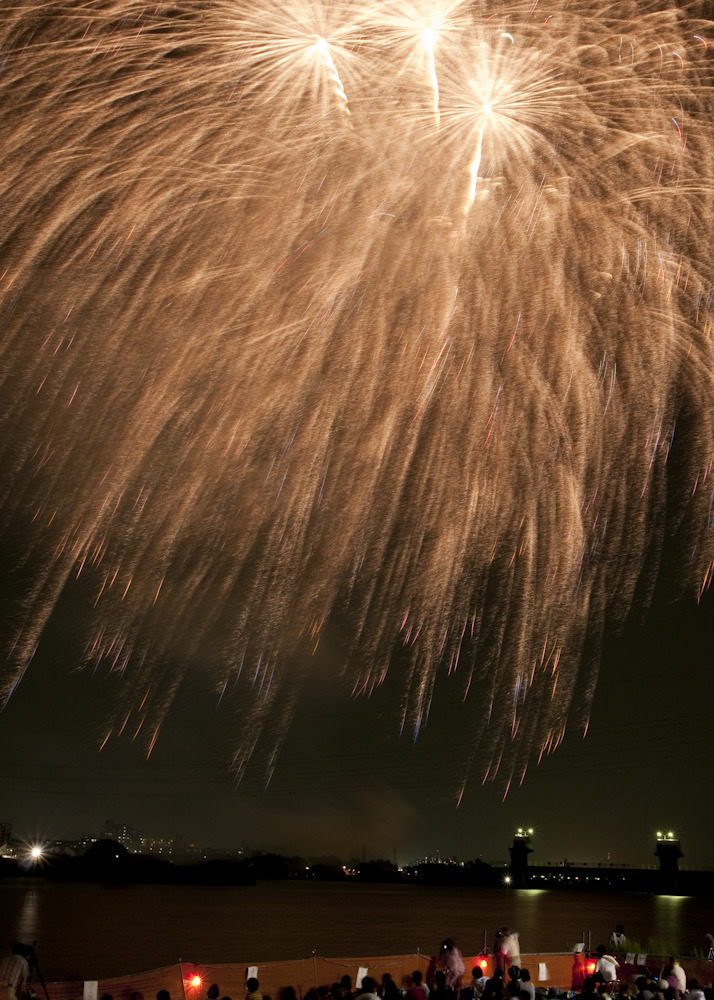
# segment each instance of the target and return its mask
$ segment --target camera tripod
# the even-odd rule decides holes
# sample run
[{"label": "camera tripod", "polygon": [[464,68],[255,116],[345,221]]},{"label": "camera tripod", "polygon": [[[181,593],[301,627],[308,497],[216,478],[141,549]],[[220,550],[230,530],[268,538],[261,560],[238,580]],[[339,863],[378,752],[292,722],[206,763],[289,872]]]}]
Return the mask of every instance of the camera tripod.
[{"label": "camera tripod", "polygon": [[41,971],[35,948],[37,941],[30,945],[24,945],[24,956],[28,964],[29,971],[27,981],[28,993],[32,996],[34,992],[31,987],[34,975],[41,985],[45,995],[46,1000],[50,1000],[44,978]]}]

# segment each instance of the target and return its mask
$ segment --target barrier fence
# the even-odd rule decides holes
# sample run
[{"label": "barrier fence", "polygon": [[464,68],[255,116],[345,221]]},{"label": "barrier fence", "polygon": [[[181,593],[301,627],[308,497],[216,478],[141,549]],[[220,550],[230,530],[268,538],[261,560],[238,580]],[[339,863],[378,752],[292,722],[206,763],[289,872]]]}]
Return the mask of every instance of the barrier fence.
[{"label": "barrier fence", "polygon": [[[435,965],[435,958],[418,954],[332,959],[314,955],[306,959],[258,964],[252,963],[202,964],[184,963],[128,976],[103,979],[96,982],[73,981],[46,984],[50,1000],[95,1000],[108,993],[115,1000],[130,1000],[132,993],[140,992],[146,1000],[155,1000],[158,991],[167,989],[172,1000],[205,1000],[208,987],[215,982],[219,987],[219,997],[244,1000],[249,972],[259,979],[261,992],[266,1000],[279,1000],[282,987],[293,986],[299,999],[312,988],[337,982],[347,973],[355,985],[360,974],[369,974],[379,983],[384,973],[390,973],[397,986],[404,987],[413,970],[419,969],[427,981],[431,981]],[[573,981],[574,954],[551,953],[539,955],[521,955],[521,966],[529,969],[534,985],[569,990]],[[619,975],[622,982],[634,981],[642,964],[657,975],[667,958],[655,956],[637,956],[646,960],[643,964],[620,963]],[[705,987],[712,983],[714,963],[699,959],[683,961],[687,979],[695,978]],[[477,956],[472,958],[464,957],[465,970],[464,983],[470,982],[473,964],[485,962],[484,973],[490,975],[494,971],[493,958]],[[42,990],[35,984],[39,1000],[43,1000]]]}]

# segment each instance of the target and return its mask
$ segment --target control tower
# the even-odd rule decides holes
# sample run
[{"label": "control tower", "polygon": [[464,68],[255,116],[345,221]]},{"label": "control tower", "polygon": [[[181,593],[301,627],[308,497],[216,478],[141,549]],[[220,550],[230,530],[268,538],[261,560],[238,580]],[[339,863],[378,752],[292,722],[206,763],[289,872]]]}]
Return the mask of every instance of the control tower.
[{"label": "control tower", "polygon": [[528,856],[532,852],[531,839],[534,829],[519,827],[514,836],[512,845],[509,849],[511,860],[510,866],[511,878],[511,885],[515,888],[523,888],[527,886]]}]

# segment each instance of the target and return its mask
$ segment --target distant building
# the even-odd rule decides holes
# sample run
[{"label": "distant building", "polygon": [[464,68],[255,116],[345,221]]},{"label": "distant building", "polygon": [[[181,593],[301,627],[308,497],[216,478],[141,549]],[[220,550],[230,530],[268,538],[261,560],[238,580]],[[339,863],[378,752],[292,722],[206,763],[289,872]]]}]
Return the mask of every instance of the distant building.
[{"label": "distant building", "polygon": [[84,836],[74,840],[56,840],[47,846],[51,854],[69,857],[82,857],[91,846],[97,841],[97,837]]},{"label": "distant building", "polygon": [[141,831],[128,824],[121,824],[111,820],[106,820],[103,828],[101,832],[100,839],[104,839],[113,840],[120,844],[132,853],[141,853],[143,846],[143,835]]},{"label": "distant building", "polygon": [[15,856],[10,844],[12,833],[12,824],[7,822],[0,822],[0,857],[10,858]]},{"label": "distant building", "polygon": [[655,854],[660,860],[660,871],[670,874],[675,874],[678,870],[678,861],[683,856],[680,841],[673,832],[663,833],[658,831],[657,836],[657,843]]},{"label": "distant building", "polygon": [[143,836],[142,841],[142,852],[151,856],[159,858],[171,859],[174,852],[174,837]]},{"label": "distant building", "polygon": [[528,856],[532,851],[531,842],[532,828],[525,828],[519,827],[514,836],[512,846],[508,849],[511,858],[510,869],[510,883],[516,888],[523,888],[527,885],[528,877]]}]

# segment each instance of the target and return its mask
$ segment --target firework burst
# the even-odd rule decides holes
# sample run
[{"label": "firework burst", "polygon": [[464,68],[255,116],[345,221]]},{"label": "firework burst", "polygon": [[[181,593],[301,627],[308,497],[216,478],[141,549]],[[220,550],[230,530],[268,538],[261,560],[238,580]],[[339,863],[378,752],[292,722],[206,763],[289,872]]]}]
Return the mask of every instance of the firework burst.
[{"label": "firework burst", "polygon": [[[62,4],[17,3],[0,14],[3,179],[0,269],[3,488],[0,527],[16,598],[8,618],[4,698],[14,690],[60,601],[80,606],[87,664],[125,678],[112,734],[126,731],[152,746],[185,670],[197,666],[220,691],[251,699],[257,724],[236,739],[235,770],[242,775],[262,736],[274,748],[324,630],[337,625],[347,638],[342,667],[352,691],[369,694],[390,669],[403,673],[403,723],[419,730],[440,674],[452,674],[490,721],[473,735],[463,774],[478,760],[481,776],[521,777],[530,758],[556,747],[569,720],[584,724],[593,692],[599,639],[624,620],[636,596],[647,604],[668,526],[685,525],[689,545],[680,582],[696,594],[713,572],[709,477],[714,449],[712,321],[712,24],[658,4],[515,3],[507,9],[475,3],[138,3],[97,0]],[[673,483],[667,458],[681,420],[695,427]]]}]

